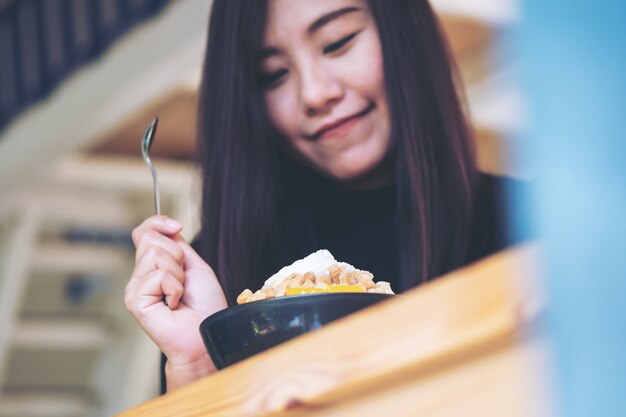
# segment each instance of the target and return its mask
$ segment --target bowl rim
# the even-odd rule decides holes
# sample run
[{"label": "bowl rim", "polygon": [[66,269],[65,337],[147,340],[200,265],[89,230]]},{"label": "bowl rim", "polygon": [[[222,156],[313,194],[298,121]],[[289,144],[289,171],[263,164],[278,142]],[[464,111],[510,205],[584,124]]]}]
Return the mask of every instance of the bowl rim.
[{"label": "bowl rim", "polygon": [[339,292],[337,293],[321,293],[305,294],[277,297],[241,304],[231,306],[214,313],[203,319],[199,327],[201,331],[205,327],[215,321],[220,321],[229,317],[242,311],[252,310],[262,308],[279,308],[285,304],[289,305],[304,301],[314,302],[320,299],[327,300],[335,298],[339,299],[354,298],[362,298],[365,296],[368,298],[379,298],[381,302],[385,299],[391,299],[398,294],[372,293],[363,293],[355,292],[351,293],[345,292]]}]

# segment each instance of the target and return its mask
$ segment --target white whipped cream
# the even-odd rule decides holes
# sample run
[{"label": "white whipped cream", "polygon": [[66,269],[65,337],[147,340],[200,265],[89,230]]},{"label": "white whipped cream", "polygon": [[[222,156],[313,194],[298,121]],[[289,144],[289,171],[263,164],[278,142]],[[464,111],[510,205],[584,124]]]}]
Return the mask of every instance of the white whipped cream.
[{"label": "white whipped cream", "polygon": [[352,265],[342,262],[338,262],[328,250],[323,249],[315,252],[302,259],[296,261],[290,265],[283,268],[266,280],[263,288],[276,288],[288,277],[293,273],[304,274],[311,271],[316,276],[325,274],[330,275],[329,270],[330,266],[337,264],[349,271],[356,270]]}]

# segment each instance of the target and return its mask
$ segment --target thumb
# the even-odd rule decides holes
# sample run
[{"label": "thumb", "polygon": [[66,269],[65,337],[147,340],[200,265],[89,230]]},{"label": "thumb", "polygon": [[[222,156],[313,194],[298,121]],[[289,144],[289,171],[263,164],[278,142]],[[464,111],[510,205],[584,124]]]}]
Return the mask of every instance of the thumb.
[{"label": "thumb", "polygon": [[187,242],[181,240],[176,242],[183,251],[184,257],[184,270],[193,269],[211,269],[210,267],[200,256]]}]

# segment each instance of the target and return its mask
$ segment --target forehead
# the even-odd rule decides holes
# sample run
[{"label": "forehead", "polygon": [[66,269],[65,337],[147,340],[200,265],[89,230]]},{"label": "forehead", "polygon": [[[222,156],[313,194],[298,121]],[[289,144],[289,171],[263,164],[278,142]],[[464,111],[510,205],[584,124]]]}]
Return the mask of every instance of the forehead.
[{"label": "forehead", "polygon": [[356,7],[364,9],[367,7],[366,0],[268,0],[267,20],[264,35],[264,44],[273,44],[285,40],[292,39],[297,35],[301,36],[306,35],[311,24],[321,17],[334,11],[350,7]]}]

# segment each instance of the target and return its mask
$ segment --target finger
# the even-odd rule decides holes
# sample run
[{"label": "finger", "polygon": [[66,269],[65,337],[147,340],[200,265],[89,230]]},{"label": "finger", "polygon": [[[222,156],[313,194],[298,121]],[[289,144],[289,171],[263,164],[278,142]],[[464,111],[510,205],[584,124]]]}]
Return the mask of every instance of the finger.
[{"label": "finger", "polygon": [[150,217],[134,229],[131,235],[135,246],[137,247],[142,235],[148,231],[155,231],[168,236],[172,236],[178,234],[182,229],[182,223],[163,215],[155,215]]},{"label": "finger", "polygon": [[136,253],[136,260],[143,256],[150,248],[154,246],[159,247],[167,253],[177,262],[181,265],[183,264],[184,254],[182,248],[173,239],[155,231],[150,230],[142,234],[138,243]]},{"label": "finger", "polygon": [[171,275],[167,275],[165,279],[161,281],[161,290],[165,297],[165,303],[171,310],[175,310],[178,306],[180,300],[183,295],[184,291],[184,287],[181,282]]},{"label": "finger", "polygon": [[138,285],[129,291],[127,303],[127,306],[139,319],[147,309],[157,304],[163,303],[164,298],[168,307],[173,310],[178,307],[180,299],[184,292],[184,288],[181,282],[172,275],[165,271],[157,270],[140,279]]},{"label": "finger", "polygon": [[139,279],[156,270],[162,270],[168,272],[174,276],[182,283],[184,282],[185,276],[183,269],[180,263],[170,256],[170,254],[158,246],[152,246],[145,251],[145,253],[136,261],[134,270],[131,279]]}]

